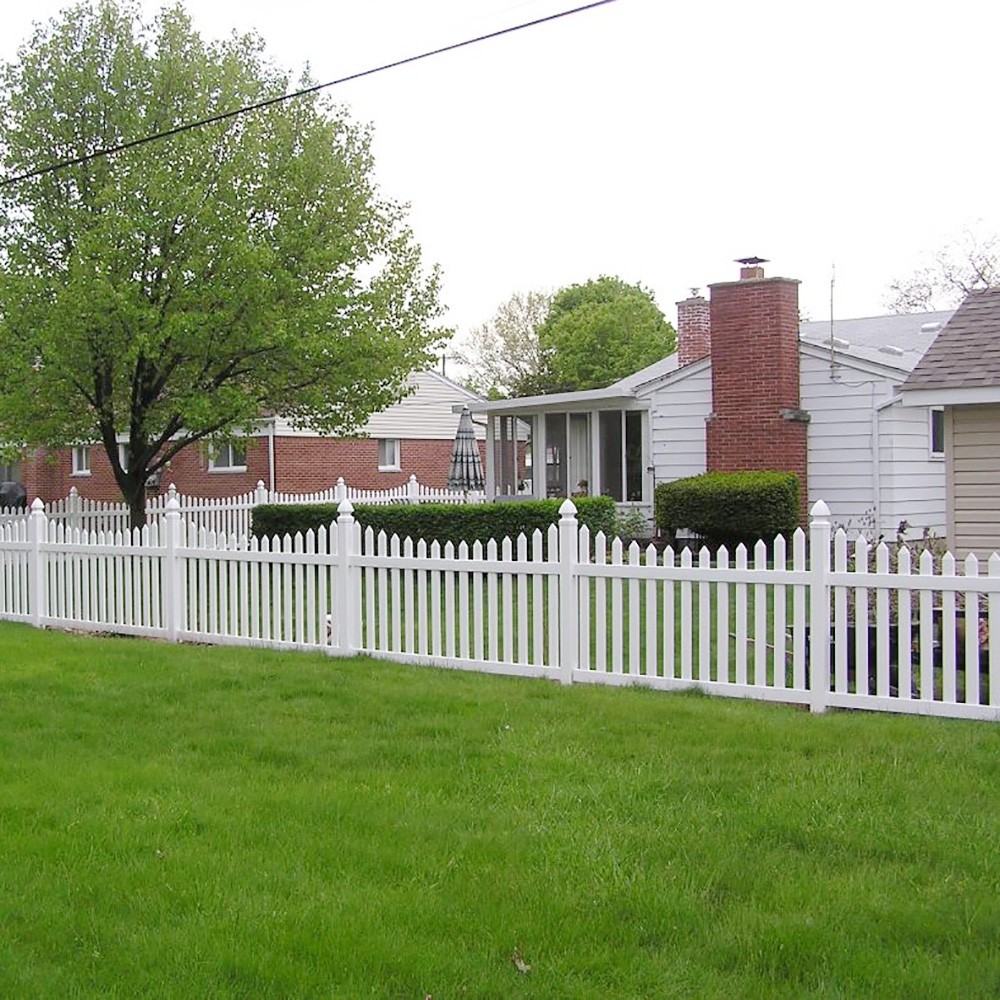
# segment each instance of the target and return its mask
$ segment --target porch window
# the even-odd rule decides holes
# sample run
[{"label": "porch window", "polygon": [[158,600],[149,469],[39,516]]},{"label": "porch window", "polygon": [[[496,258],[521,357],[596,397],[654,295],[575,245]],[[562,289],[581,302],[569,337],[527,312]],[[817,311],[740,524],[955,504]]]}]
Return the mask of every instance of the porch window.
[{"label": "porch window", "polygon": [[546,454],[545,458],[546,478],[546,496],[551,497],[567,497],[567,415],[563,413],[552,413],[545,416],[545,434]]},{"label": "porch window", "polygon": [[638,411],[600,411],[600,492],[618,501],[643,501],[642,429],[642,414]]}]

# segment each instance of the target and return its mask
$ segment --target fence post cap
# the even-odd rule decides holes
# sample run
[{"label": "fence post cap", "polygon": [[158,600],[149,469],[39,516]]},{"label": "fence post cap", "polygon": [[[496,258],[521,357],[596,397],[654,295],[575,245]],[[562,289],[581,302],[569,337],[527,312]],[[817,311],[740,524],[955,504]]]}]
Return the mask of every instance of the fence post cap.
[{"label": "fence post cap", "polygon": [[265,487],[264,481],[262,479],[258,479],[256,486],[257,489],[264,489]]},{"label": "fence post cap", "polygon": [[342,485],[346,482],[345,481],[343,476],[338,476],[337,482],[337,486]]},{"label": "fence post cap", "polygon": [[37,496],[31,504],[31,510],[32,514],[37,514],[44,513],[44,502]]},{"label": "fence post cap", "polygon": [[810,510],[810,518],[821,518],[830,516],[830,510],[827,504],[822,500],[817,500]]},{"label": "fence post cap", "polygon": [[75,497],[79,495],[79,491],[77,487],[73,485],[70,490],[70,496]]},{"label": "fence post cap", "polygon": [[564,500],[559,509],[559,513],[562,519],[566,520],[574,517],[577,512],[577,508],[570,498]]},{"label": "fence post cap", "polygon": [[338,516],[349,516],[353,517],[354,508],[353,505],[349,499],[345,499],[338,504]]},{"label": "fence post cap", "polygon": [[168,514],[172,512],[179,514],[180,508],[180,504],[175,495],[171,495],[167,502],[166,507]]}]

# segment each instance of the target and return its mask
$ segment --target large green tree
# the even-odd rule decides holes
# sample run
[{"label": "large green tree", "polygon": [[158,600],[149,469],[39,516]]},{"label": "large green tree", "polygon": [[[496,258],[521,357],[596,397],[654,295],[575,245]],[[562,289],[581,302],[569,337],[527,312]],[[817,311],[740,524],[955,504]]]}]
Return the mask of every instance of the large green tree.
[{"label": "large green tree", "polygon": [[639,284],[631,285],[616,277],[604,276],[564,288],[555,294],[546,318],[536,331],[544,363],[544,392],[555,392],[603,387],[656,361],[675,350],[675,332],[653,299],[652,293]]},{"label": "large green tree", "polygon": [[[437,273],[424,271],[402,207],[380,195],[374,181],[369,132],[317,93],[7,185],[0,189],[0,440],[50,447],[100,440],[137,524],[141,521],[147,479],[184,446],[248,430],[267,408],[329,433],[350,431],[401,394],[407,374],[425,363],[442,332],[433,328],[439,310]],[[286,93],[290,81],[266,59],[261,40],[253,35],[212,43],[201,38],[180,6],[165,10],[148,26],[125,0],[78,4],[37,32],[3,73],[0,100],[0,153],[6,178]],[[118,436],[128,439],[127,469],[119,461]]]}]

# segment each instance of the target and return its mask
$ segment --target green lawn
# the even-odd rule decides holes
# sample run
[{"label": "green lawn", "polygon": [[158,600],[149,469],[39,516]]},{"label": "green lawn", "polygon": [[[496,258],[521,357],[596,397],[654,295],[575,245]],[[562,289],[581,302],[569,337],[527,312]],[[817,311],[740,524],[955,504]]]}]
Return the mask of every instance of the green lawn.
[{"label": "green lawn", "polygon": [[1000,726],[847,713],[815,717],[788,707],[493,677],[300,654],[77,637],[0,623],[0,997],[299,998],[750,998],[997,997],[1000,987]]}]

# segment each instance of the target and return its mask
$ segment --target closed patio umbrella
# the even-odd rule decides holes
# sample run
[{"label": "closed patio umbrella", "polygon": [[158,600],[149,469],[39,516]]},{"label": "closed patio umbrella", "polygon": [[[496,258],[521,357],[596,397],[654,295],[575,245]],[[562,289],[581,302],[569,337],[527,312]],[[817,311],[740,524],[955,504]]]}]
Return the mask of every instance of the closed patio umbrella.
[{"label": "closed patio umbrella", "polygon": [[469,407],[463,407],[454,441],[447,482],[449,489],[465,492],[482,491],[485,487],[485,475]]}]

